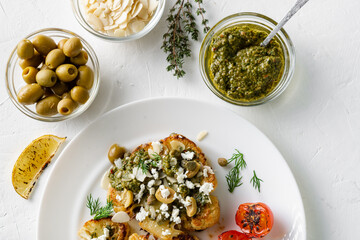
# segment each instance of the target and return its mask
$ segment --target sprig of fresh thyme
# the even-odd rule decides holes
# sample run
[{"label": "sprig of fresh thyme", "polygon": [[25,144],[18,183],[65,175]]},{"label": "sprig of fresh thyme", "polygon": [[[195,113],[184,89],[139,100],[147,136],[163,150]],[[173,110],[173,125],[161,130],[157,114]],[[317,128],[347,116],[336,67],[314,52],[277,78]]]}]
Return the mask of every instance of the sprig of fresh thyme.
[{"label": "sprig of fresh thyme", "polygon": [[86,206],[88,207],[90,211],[90,215],[93,216],[94,214],[94,220],[97,220],[111,216],[111,215],[113,212],[113,204],[112,200],[108,199],[106,205],[102,207],[100,206],[100,202],[99,198],[95,199],[94,200],[91,194],[88,196],[87,197],[87,202]]},{"label": "sprig of fresh thyme", "polygon": [[251,184],[252,182],[253,187],[259,191],[260,193],[261,182],[263,182],[263,180],[257,177],[255,170],[253,172],[253,176],[250,181]]},{"label": "sprig of fresh thyme", "polygon": [[[179,78],[183,77],[185,75],[185,71],[183,69],[184,59],[191,56],[190,42],[190,38],[196,41],[199,39],[199,33],[193,12],[193,6],[189,0],[176,0],[172,8],[170,9],[169,14],[166,20],[168,24],[168,30],[163,36],[163,43],[161,47],[167,55],[166,59],[169,64],[166,69],[173,72],[173,75]],[[201,16],[204,33],[205,33],[210,29],[207,24],[208,24],[208,20],[204,16],[206,11],[202,6],[203,0],[192,0],[197,4],[196,15]]]}]

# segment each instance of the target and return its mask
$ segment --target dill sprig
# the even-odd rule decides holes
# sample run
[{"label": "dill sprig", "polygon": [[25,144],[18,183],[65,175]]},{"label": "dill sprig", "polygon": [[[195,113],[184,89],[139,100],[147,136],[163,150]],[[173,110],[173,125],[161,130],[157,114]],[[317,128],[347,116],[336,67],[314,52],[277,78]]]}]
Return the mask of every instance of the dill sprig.
[{"label": "dill sprig", "polygon": [[141,158],[139,160],[139,165],[142,170],[142,171],[145,175],[148,171],[149,169],[149,163],[147,163],[145,159]]},{"label": "dill sprig", "polygon": [[162,157],[157,153],[153,153],[152,155],[152,159],[151,164],[153,167],[157,167],[159,163],[162,159]]},{"label": "dill sprig", "polygon": [[[185,75],[185,71],[183,69],[184,59],[191,56],[190,43],[190,39],[197,41],[199,38],[199,33],[193,12],[193,6],[189,0],[176,0],[172,8],[170,9],[169,14],[166,20],[168,24],[168,30],[163,36],[163,43],[161,47],[167,55],[166,61],[167,60],[169,64],[166,69],[173,72],[173,75],[179,78],[183,77]],[[205,12],[206,12],[202,6],[202,0],[193,0],[198,6],[196,11],[196,15],[201,16],[202,20],[202,24],[204,27],[204,32],[207,32],[209,29],[208,25],[208,20],[204,16]]]},{"label": "dill sprig", "polygon": [[100,201],[98,197],[95,201],[95,198],[94,200],[91,194],[88,196],[87,197],[87,202],[86,206],[90,209],[90,215],[93,216],[94,214],[94,220],[97,220],[111,216],[111,215],[113,212],[113,204],[112,200],[108,199],[106,205],[102,207],[100,205]]},{"label": "dill sprig", "polygon": [[246,162],[244,159],[243,154],[238,151],[240,150],[235,149],[236,152],[234,153],[230,159],[228,159],[228,163],[226,164],[231,164],[229,163],[233,162],[236,164],[234,166],[225,177],[228,185],[228,191],[232,193],[236,187],[238,187],[242,185],[242,176],[240,176],[240,171],[246,168],[247,166]]},{"label": "dill sprig", "polygon": [[253,187],[259,191],[260,193],[261,182],[263,182],[263,180],[257,177],[255,170],[253,172],[253,176],[250,181],[251,184],[252,182]]}]

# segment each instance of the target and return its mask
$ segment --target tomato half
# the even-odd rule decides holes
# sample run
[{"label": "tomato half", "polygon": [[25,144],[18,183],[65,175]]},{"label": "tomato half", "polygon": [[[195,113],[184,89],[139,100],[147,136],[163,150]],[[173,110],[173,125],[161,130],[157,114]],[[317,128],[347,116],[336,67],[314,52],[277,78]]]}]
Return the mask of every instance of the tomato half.
[{"label": "tomato half", "polygon": [[270,208],[266,204],[262,203],[245,203],[240,205],[235,216],[236,224],[240,227],[241,231],[249,237],[254,238],[259,238],[263,237],[269,233],[272,228],[274,219],[273,214]]},{"label": "tomato half", "polygon": [[218,236],[218,240],[252,240],[248,236],[240,232],[233,230],[229,231],[227,231]]}]

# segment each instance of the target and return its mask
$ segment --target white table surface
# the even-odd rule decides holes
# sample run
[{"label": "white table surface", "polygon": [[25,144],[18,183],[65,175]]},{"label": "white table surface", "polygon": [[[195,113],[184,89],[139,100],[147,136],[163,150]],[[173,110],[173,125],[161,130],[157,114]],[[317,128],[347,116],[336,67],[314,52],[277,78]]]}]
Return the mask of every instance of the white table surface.
[{"label": "white table surface", "polygon": [[[200,42],[192,44],[193,56],[186,60],[185,68],[187,72],[185,78],[178,80],[165,70],[166,64],[165,55],[160,49],[162,42],[162,35],[166,29],[165,17],[174,0],[168,0],[164,15],[155,29],[142,39],[133,42],[122,44],[106,42],[93,36],[80,27],[72,13],[70,1],[48,0],[0,0],[0,74],[4,81],[6,62],[11,51],[22,37],[35,30],[47,27],[58,27],[72,30],[86,38],[96,51],[101,65],[101,87],[93,105],[86,112],[76,119],[58,123],[45,123],[28,118],[15,108],[8,97],[4,82],[0,90],[0,239],[36,239],[36,223],[40,201],[52,164],[42,175],[30,199],[25,201],[14,192],[11,182],[11,172],[14,163],[24,147],[37,137],[49,133],[68,137],[68,142],[87,125],[102,114],[116,107],[132,101],[151,97],[172,96],[200,99],[219,104],[234,111],[254,124],[270,138],[285,157],[299,185],[305,208],[309,240],[356,239],[358,220],[360,213],[360,80],[360,45],[359,16],[360,2],[355,0],[311,0],[285,27],[295,45],[297,56],[295,75],[289,87],[278,99],[264,105],[255,107],[239,107],[228,104],[219,99],[208,90],[201,78],[198,67],[198,54]],[[296,0],[204,0],[211,26],[229,14],[242,11],[252,11],[261,13],[279,21]]]}]

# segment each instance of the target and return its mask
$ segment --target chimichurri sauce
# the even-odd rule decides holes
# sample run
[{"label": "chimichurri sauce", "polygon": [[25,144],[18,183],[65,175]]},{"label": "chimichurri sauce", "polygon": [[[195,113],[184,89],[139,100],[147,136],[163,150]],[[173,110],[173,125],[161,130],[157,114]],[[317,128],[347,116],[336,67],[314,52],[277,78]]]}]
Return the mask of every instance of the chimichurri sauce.
[{"label": "chimichurri sauce", "polygon": [[284,54],[281,46],[279,40],[275,38],[265,47],[261,47],[260,44],[269,33],[255,25],[246,24],[230,27],[225,29],[213,37],[210,47],[211,51],[209,65],[210,63],[210,77],[217,89],[230,98],[237,100],[248,101],[252,101],[260,99],[268,95],[274,88],[278,84],[283,72],[284,66]]}]

